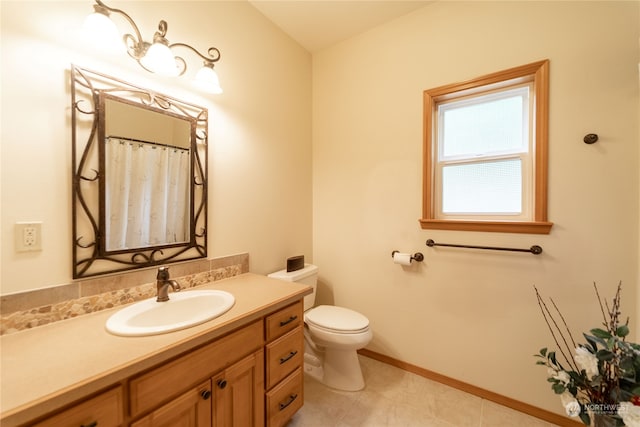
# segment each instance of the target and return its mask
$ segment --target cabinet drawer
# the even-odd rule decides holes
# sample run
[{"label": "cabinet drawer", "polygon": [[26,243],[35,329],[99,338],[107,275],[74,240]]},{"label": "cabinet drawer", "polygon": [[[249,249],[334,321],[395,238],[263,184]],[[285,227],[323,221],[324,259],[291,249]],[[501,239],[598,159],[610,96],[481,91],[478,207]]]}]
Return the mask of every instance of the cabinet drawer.
[{"label": "cabinet drawer", "polygon": [[130,407],[132,416],[156,407],[163,403],[173,396],[181,393],[200,382],[204,379],[220,371],[263,346],[262,333],[263,325],[262,321],[257,321],[178,358],[170,362],[165,363],[146,373],[131,380],[130,385]]},{"label": "cabinet drawer", "polygon": [[266,394],[267,427],[279,427],[284,425],[303,405],[304,400],[303,391],[304,389],[302,368],[299,367],[283,381]]},{"label": "cabinet drawer", "polygon": [[267,317],[265,325],[266,329],[266,340],[270,341],[294,329],[303,323],[303,308],[302,301],[298,301],[297,303],[284,308],[273,314]]},{"label": "cabinet drawer", "polygon": [[266,377],[267,389],[271,388],[298,367],[302,365],[304,349],[304,338],[302,324],[285,335],[270,343],[266,347]]},{"label": "cabinet drawer", "polygon": [[75,406],[34,425],[34,427],[86,426],[115,427],[120,426],[123,421],[123,391],[122,387],[117,387],[88,400],[82,402]]}]

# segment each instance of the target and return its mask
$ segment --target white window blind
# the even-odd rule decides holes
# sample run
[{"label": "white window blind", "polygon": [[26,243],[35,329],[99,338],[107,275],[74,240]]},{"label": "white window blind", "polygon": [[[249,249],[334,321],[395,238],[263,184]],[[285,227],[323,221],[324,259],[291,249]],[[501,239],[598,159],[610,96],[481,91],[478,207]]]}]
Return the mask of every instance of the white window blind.
[{"label": "white window blind", "polygon": [[439,218],[467,219],[477,217],[520,219],[531,219],[531,205],[529,201],[532,191],[531,166],[531,107],[530,84],[516,86],[445,101],[438,105],[437,113],[436,183],[436,211]]}]

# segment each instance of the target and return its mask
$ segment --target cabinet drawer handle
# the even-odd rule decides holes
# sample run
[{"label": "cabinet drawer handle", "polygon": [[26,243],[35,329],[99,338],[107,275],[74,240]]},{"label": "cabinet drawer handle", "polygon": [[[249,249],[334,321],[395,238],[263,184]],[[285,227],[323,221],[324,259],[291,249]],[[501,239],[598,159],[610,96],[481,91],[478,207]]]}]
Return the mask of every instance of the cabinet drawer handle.
[{"label": "cabinet drawer handle", "polygon": [[217,381],[217,384],[220,389],[224,389],[227,385],[227,381],[223,379]]},{"label": "cabinet drawer handle", "polygon": [[200,392],[201,397],[205,400],[208,400],[211,396],[211,391],[209,390],[204,390]]},{"label": "cabinet drawer handle", "polygon": [[290,323],[296,320],[299,317],[296,315],[292,315],[294,316],[288,317],[290,318],[284,321],[281,321],[280,324],[281,327],[285,326]]},{"label": "cabinet drawer handle", "polygon": [[94,421],[88,424],[81,424],[81,426],[79,427],[97,427],[98,423],[97,421]]},{"label": "cabinet drawer handle", "polygon": [[297,394],[293,394],[291,395],[290,395],[287,401],[279,404],[279,410],[282,411],[295,401],[298,396]]},{"label": "cabinet drawer handle", "polygon": [[284,364],[285,363],[292,358],[299,352],[297,351],[291,351],[287,356],[280,358],[280,364]]}]

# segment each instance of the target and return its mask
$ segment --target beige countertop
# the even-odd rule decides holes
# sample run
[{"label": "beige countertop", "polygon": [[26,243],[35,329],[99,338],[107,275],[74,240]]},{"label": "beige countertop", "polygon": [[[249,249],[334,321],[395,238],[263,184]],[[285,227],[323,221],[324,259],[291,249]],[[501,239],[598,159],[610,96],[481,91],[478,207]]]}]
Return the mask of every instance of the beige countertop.
[{"label": "beige countertop", "polygon": [[218,289],[227,291],[235,296],[235,304],[229,311],[219,317],[200,325],[166,334],[143,337],[119,337],[107,332],[104,325],[106,321],[119,307],[0,337],[0,425],[7,427],[19,424],[57,409],[118,382],[258,319],[269,313],[296,301],[311,292],[311,288],[305,285],[277,280],[250,273],[202,285],[195,289]]}]

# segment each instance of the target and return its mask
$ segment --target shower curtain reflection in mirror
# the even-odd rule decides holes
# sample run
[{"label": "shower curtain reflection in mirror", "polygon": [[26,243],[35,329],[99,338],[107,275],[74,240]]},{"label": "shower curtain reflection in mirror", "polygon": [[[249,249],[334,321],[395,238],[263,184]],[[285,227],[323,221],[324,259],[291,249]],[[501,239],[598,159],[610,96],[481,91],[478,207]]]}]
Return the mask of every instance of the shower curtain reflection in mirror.
[{"label": "shower curtain reflection in mirror", "polygon": [[190,238],[189,201],[190,152],[186,149],[156,144],[151,142],[133,140],[109,135],[105,142],[105,186],[106,250],[111,251],[188,242]]}]

